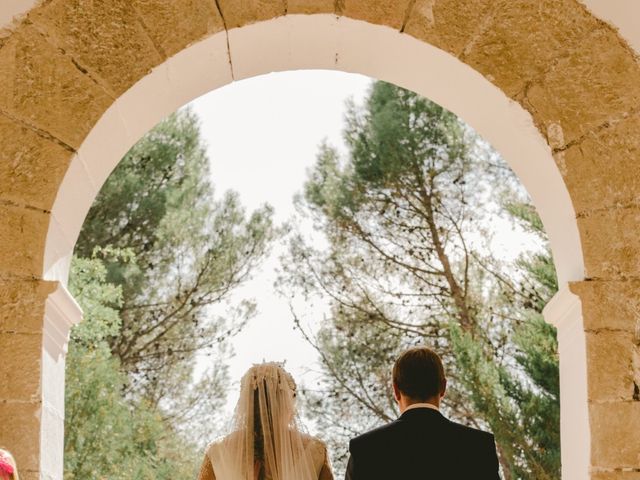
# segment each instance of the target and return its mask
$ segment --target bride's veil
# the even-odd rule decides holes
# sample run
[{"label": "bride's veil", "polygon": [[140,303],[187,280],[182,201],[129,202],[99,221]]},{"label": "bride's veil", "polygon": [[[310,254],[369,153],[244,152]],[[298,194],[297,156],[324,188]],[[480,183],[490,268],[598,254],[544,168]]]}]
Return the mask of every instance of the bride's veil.
[{"label": "bride's veil", "polygon": [[240,395],[228,433],[222,440],[213,444],[209,451],[217,480],[261,480],[268,478],[275,480],[318,480],[318,468],[309,447],[309,437],[302,433],[295,406],[296,386],[292,377],[278,363],[264,363],[252,367],[242,378]]}]

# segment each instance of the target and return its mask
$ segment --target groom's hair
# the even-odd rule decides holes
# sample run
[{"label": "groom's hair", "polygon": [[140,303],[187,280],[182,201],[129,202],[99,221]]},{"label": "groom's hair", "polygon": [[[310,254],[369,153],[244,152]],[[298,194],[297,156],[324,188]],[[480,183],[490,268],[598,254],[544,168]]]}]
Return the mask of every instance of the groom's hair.
[{"label": "groom's hair", "polygon": [[440,394],[445,384],[445,377],[443,365],[441,359],[437,353],[430,349],[425,347],[416,347],[405,351],[399,356],[394,365],[393,370],[393,381],[402,394],[416,401],[423,401],[434,397]]}]

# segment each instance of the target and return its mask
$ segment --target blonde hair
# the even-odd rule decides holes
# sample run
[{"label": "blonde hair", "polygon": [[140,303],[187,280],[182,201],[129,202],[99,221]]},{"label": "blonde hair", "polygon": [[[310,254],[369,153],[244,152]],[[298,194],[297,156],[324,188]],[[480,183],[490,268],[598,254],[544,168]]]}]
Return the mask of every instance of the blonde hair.
[{"label": "blonde hair", "polygon": [[15,460],[11,453],[8,450],[0,448],[0,460],[6,461],[13,469],[13,474],[10,474],[7,478],[10,480],[19,480],[19,475],[17,469],[17,465]]},{"label": "blonde hair", "polygon": [[278,480],[317,480],[322,467],[322,460],[315,456],[309,446],[310,439],[299,420],[295,403],[296,386],[292,376],[279,363],[269,362],[256,365],[249,369],[242,379],[239,399],[233,416],[227,428],[227,434],[220,440],[211,444],[207,451],[217,478],[229,480],[239,480],[272,478]]}]

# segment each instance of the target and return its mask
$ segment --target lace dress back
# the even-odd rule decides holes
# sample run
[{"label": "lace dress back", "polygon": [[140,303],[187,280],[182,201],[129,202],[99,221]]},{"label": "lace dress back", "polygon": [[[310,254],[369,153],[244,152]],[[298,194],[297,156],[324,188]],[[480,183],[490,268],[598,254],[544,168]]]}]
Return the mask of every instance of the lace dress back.
[{"label": "lace dress back", "polygon": [[[334,479],[330,465],[327,448],[324,442],[314,437],[305,434],[301,434],[306,451],[312,458],[318,480],[332,480]],[[220,478],[215,475],[215,459],[217,455],[216,449],[220,447],[222,440],[209,445],[200,472],[198,480],[229,480],[224,478]],[[272,477],[270,472],[265,469],[262,477],[258,473],[261,468],[256,468],[255,474],[255,478],[249,480],[277,480]]]},{"label": "lace dress back", "polygon": [[215,477],[219,480],[316,480],[332,477],[322,476],[324,471],[329,471],[327,449],[321,441],[306,434],[297,412],[296,403],[296,384],[291,375],[279,363],[267,362],[252,366],[242,378],[238,402],[226,430],[227,434],[208,447],[204,468],[211,470],[202,480],[210,480]]}]

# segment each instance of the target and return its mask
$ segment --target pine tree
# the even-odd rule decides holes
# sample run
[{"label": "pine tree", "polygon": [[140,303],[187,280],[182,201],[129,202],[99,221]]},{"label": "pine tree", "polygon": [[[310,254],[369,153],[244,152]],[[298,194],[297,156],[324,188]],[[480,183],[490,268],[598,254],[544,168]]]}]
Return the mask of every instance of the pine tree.
[{"label": "pine tree", "polygon": [[[67,367],[67,416],[65,449],[67,478],[193,478],[197,459],[190,454],[200,450],[214,435],[228,383],[226,362],[230,353],[229,339],[244,326],[255,310],[250,298],[232,302],[230,294],[248,279],[265,254],[275,234],[271,208],[266,206],[247,214],[233,191],[216,198],[210,179],[209,165],[196,116],[188,109],[174,113],[143,137],[126,155],[104,185],[87,216],[76,247],[70,279],[71,290],[84,309],[85,320],[73,330]],[[208,358],[206,372],[195,375],[196,353]],[[213,314],[214,305],[224,314]]]},{"label": "pine tree", "polygon": [[513,175],[497,156],[451,113],[409,91],[378,81],[361,109],[352,106],[346,120],[347,158],[342,159],[330,145],[322,145],[300,202],[327,240],[328,249],[313,249],[300,234],[292,239],[289,255],[283,263],[282,285],[307,297],[318,295],[328,300],[332,308],[317,336],[304,332],[321,355],[323,372],[319,388],[307,393],[307,408],[334,443],[343,445],[335,460],[338,465],[344,458],[347,437],[397,416],[389,385],[391,363],[402,348],[425,343],[442,354],[451,384],[443,407],[455,419],[471,425],[492,430],[496,435],[501,464],[506,478],[557,478],[559,464],[557,434],[557,359],[554,332],[539,316],[550,291],[531,276],[534,271],[554,276],[543,268],[544,255],[510,265],[493,256],[488,245],[495,223],[508,215],[498,196],[513,183]]}]

